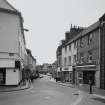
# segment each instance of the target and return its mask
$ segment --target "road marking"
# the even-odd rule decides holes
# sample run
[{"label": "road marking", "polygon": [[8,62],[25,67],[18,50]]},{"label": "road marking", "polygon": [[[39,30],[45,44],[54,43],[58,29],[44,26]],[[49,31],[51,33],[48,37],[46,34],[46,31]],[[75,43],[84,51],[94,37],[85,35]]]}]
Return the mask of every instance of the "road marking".
[{"label": "road marking", "polygon": [[93,96],[99,97],[105,99],[105,96],[97,95],[98,94],[93,94]]},{"label": "road marking", "polygon": [[82,92],[80,91],[78,91],[79,95],[78,99],[74,102],[70,105],[78,105],[81,101],[83,97]]}]

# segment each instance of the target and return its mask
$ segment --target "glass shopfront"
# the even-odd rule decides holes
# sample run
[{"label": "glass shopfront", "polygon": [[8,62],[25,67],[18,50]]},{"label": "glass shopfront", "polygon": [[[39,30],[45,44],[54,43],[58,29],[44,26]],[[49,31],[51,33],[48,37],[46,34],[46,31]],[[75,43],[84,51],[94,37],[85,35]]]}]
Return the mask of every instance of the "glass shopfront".
[{"label": "glass shopfront", "polygon": [[90,79],[95,86],[95,71],[87,71],[83,70],[85,71],[79,71],[78,74],[78,83],[81,84],[89,84],[89,81]]},{"label": "glass shopfront", "polygon": [[91,80],[94,85],[95,83],[95,71],[83,71],[83,83],[85,84],[89,84],[89,80]]},{"label": "glass shopfront", "polygon": [[96,67],[95,65],[83,65],[85,66],[80,66],[76,67],[77,77],[76,82],[79,84],[89,84],[89,82],[90,80],[93,84],[94,86],[96,81],[95,79]]},{"label": "glass shopfront", "polygon": [[81,71],[79,72],[78,73],[78,82],[79,84],[83,84],[83,72]]}]

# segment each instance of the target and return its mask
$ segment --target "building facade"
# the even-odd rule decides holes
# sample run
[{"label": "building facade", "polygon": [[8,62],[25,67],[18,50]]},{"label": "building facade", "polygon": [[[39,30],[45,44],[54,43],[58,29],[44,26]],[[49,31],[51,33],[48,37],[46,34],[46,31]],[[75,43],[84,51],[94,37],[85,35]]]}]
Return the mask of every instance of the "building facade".
[{"label": "building facade", "polygon": [[75,78],[76,76],[75,81],[76,79],[75,83],[78,84],[89,84],[91,80],[92,82],[95,86],[100,87],[100,72],[99,57],[100,57],[99,55],[100,51],[99,46],[100,41],[99,38],[100,40],[99,36],[100,38],[99,26],[99,22],[97,22],[93,24],[87,28],[80,34],[79,38],[75,39],[77,40],[77,63],[75,67],[75,72],[73,73],[76,73],[75,76],[76,74]]},{"label": "building facade", "polygon": [[[70,68],[72,72],[71,71],[72,75],[73,83],[78,85],[81,84],[89,84],[90,82],[98,88],[100,88],[105,89],[105,43],[105,14],[101,17],[100,17],[98,21],[86,28],[82,28],[84,29],[79,32],[80,33],[75,33],[73,37],[66,37],[65,43],[63,44],[61,50],[62,48],[61,58],[62,66],[62,71],[66,72],[64,75],[65,81],[68,77],[70,78],[69,72],[67,72]],[[57,59],[58,61],[58,58]]]},{"label": "building facade", "polygon": [[77,56],[77,41],[75,40],[76,41],[72,41],[73,38],[79,35],[77,34],[79,33],[84,29],[79,27],[75,26],[73,28],[71,24],[70,32],[66,32],[65,37],[65,43],[62,48],[62,74],[63,80],[68,82],[73,83],[74,79],[73,81],[73,68],[76,64]]},{"label": "building facade", "polygon": [[105,14],[101,17],[100,16],[99,22],[100,20],[100,88],[105,89]]},{"label": "building facade", "polygon": [[32,54],[31,50],[30,49],[26,49],[27,53],[27,65],[28,67],[32,72],[36,70],[36,60]]},{"label": "building facade", "polygon": [[57,66],[55,78],[59,80],[60,81],[62,81],[62,47],[64,43],[63,39],[57,49],[56,53],[57,61]]},{"label": "building facade", "polygon": [[0,0],[0,28],[1,26],[0,35],[0,85],[18,85],[22,78],[22,70],[26,64],[26,53],[25,46],[26,46],[24,33],[23,24],[23,19],[20,12],[19,12],[13,7],[5,0]]}]

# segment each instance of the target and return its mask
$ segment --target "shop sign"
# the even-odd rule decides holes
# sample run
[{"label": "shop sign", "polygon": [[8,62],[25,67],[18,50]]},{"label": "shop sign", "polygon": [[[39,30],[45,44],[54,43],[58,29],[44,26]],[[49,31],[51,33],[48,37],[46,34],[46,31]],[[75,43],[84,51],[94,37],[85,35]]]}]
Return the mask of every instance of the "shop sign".
[{"label": "shop sign", "polygon": [[68,70],[68,68],[63,68],[66,70]]}]

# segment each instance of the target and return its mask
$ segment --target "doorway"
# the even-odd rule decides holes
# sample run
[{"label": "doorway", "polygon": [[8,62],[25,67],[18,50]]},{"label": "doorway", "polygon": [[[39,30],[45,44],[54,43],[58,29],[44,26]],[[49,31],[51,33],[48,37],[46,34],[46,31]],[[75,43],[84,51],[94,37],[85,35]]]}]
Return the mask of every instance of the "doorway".
[{"label": "doorway", "polygon": [[5,85],[6,75],[6,68],[0,68],[0,85]]}]

